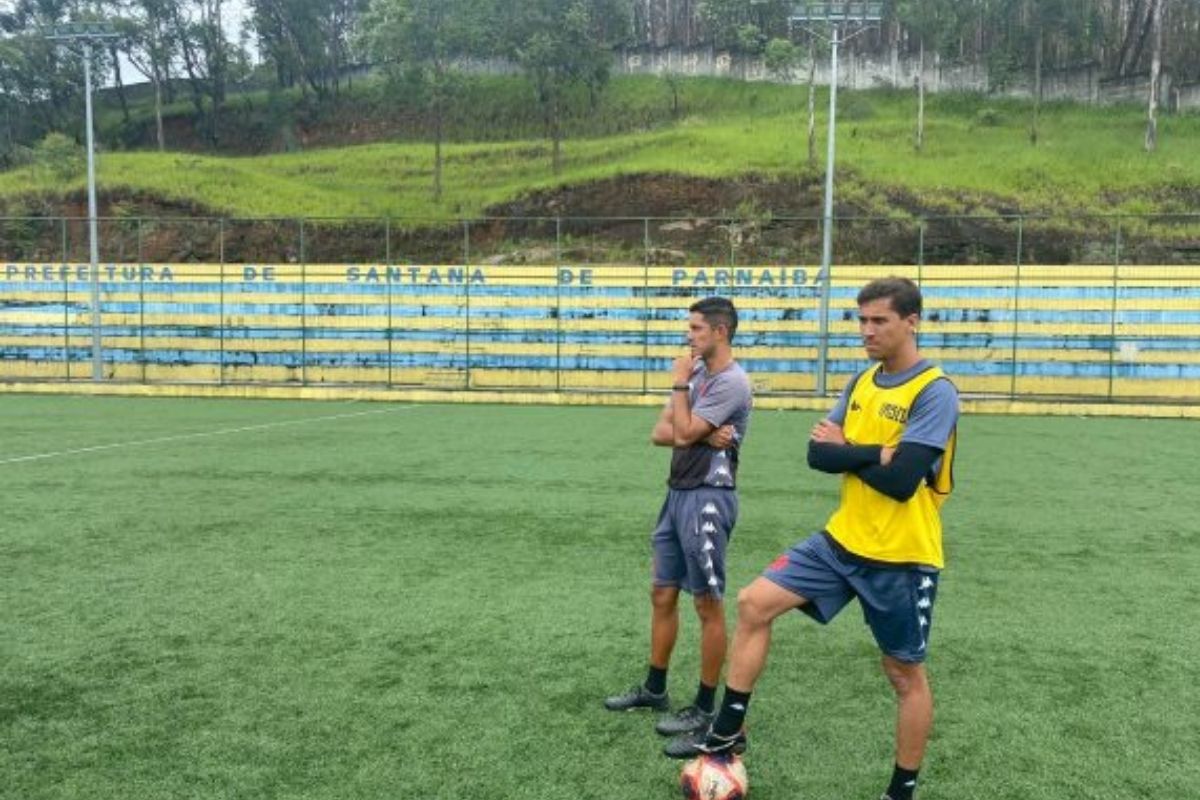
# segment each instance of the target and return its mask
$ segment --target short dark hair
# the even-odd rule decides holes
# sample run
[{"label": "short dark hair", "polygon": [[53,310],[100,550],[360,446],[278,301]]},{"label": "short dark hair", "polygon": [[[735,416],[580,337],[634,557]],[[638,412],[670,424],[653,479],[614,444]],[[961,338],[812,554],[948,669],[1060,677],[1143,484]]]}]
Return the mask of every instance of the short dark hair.
[{"label": "short dark hair", "polygon": [[895,276],[873,280],[862,288],[857,296],[857,304],[861,306],[866,303],[885,298],[890,300],[892,309],[902,318],[915,314],[920,318],[923,308],[921,291],[917,285],[909,279]]},{"label": "short dark hair", "polygon": [[732,343],[738,324],[738,315],[733,303],[727,298],[716,296],[712,296],[703,299],[692,304],[689,309],[689,313],[700,313],[708,324],[712,326],[725,325],[728,331],[728,338]]}]

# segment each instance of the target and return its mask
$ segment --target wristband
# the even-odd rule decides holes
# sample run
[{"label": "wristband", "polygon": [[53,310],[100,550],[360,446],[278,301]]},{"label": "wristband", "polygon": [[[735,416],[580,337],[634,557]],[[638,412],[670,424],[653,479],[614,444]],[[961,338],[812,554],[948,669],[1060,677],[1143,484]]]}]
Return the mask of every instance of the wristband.
[{"label": "wristband", "polygon": [[672,391],[690,391],[690,385],[686,384],[676,384],[672,386]]}]

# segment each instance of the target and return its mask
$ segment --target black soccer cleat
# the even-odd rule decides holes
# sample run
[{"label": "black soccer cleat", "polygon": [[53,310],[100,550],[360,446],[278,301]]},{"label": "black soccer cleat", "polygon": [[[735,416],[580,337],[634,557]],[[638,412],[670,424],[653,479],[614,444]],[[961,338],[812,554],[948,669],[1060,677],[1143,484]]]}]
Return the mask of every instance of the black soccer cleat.
[{"label": "black soccer cleat", "polygon": [[718,755],[723,754],[738,755],[745,751],[747,743],[744,729],[729,737],[722,737],[713,733],[709,727],[701,731],[677,736],[668,741],[663,750],[664,755],[673,759],[690,759],[704,755]]},{"label": "black soccer cleat", "polygon": [[656,725],[655,729],[658,734],[671,737],[692,733],[703,733],[708,729],[715,717],[715,712],[705,712],[693,704],[672,714],[661,718]]},{"label": "black soccer cleat", "polygon": [[628,711],[643,708],[664,712],[669,710],[669,694],[665,691],[660,694],[653,693],[640,684],[632,687],[627,691],[621,694],[608,697],[604,700],[604,707],[611,711]]}]

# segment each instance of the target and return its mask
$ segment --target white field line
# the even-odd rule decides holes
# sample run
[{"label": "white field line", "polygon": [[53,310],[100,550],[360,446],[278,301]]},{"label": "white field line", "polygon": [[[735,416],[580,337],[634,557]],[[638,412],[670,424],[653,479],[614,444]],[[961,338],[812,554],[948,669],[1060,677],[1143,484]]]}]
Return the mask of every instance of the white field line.
[{"label": "white field line", "polygon": [[185,434],[158,437],[147,439],[112,443],[108,444],[0,459],[0,466],[126,448],[170,443],[195,439],[199,439],[301,425],[392,413],[403,410],[410,410],[419,406],[406,405],[389,408],[266,423]]}]

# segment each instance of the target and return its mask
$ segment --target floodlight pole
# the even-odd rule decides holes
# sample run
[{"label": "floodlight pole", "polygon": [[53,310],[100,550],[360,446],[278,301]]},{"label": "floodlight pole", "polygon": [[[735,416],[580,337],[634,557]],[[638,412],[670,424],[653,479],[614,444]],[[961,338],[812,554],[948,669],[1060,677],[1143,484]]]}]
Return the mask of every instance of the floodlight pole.
[{"label": "floodlight pole", "polygon": [[98,382],[103,381],[103,368],[101,335],[102,325],[99,283],[97,206],[95,180],[93,114],[90,62],[94,43],[118,38],[109,26],[100,24],[81,25],[75,24],[57,27],[46,38],[52,41],[69,43],[78,42],[82,45],[85,83],[85,116],[90,272],[92,320],[92,380]]},{"label": "floodlight pole", "polygon": [[[827,391],[829,336],[829,312],[831,289],[834,175],[836,142],[836,111],[838,82],[839,46],[870,27],[869,23],[878,22],[882,17],[880,4],[869,2],[844,2],[840,3],[807,3],[796,6],[790,19],[792,23],[825,23],[830,25],[829,37],[817,30],[801,25],[811,35],[828,41],[831,49],[830,62],[830,102],[829,106],[824,201],[822,258],[819,278],[821,287],[819,311],[818,358],[815,391],[823,397]],[[861,27],[849,36],[844,35],[846,25],[858,23]]]},{"label": "floodlight pole", "polygon": [[818,357],[816,381],[816,393],[823,397],[827,391],[829,336],[829,314],[831,287],[834,170],[835,161],[836,111],[838,76],[839,27],[834,23],[830,40],[831,58],[826,168],[824,194],[823,238],[821,268],[819,274],[821,286],[819,313]]}]

